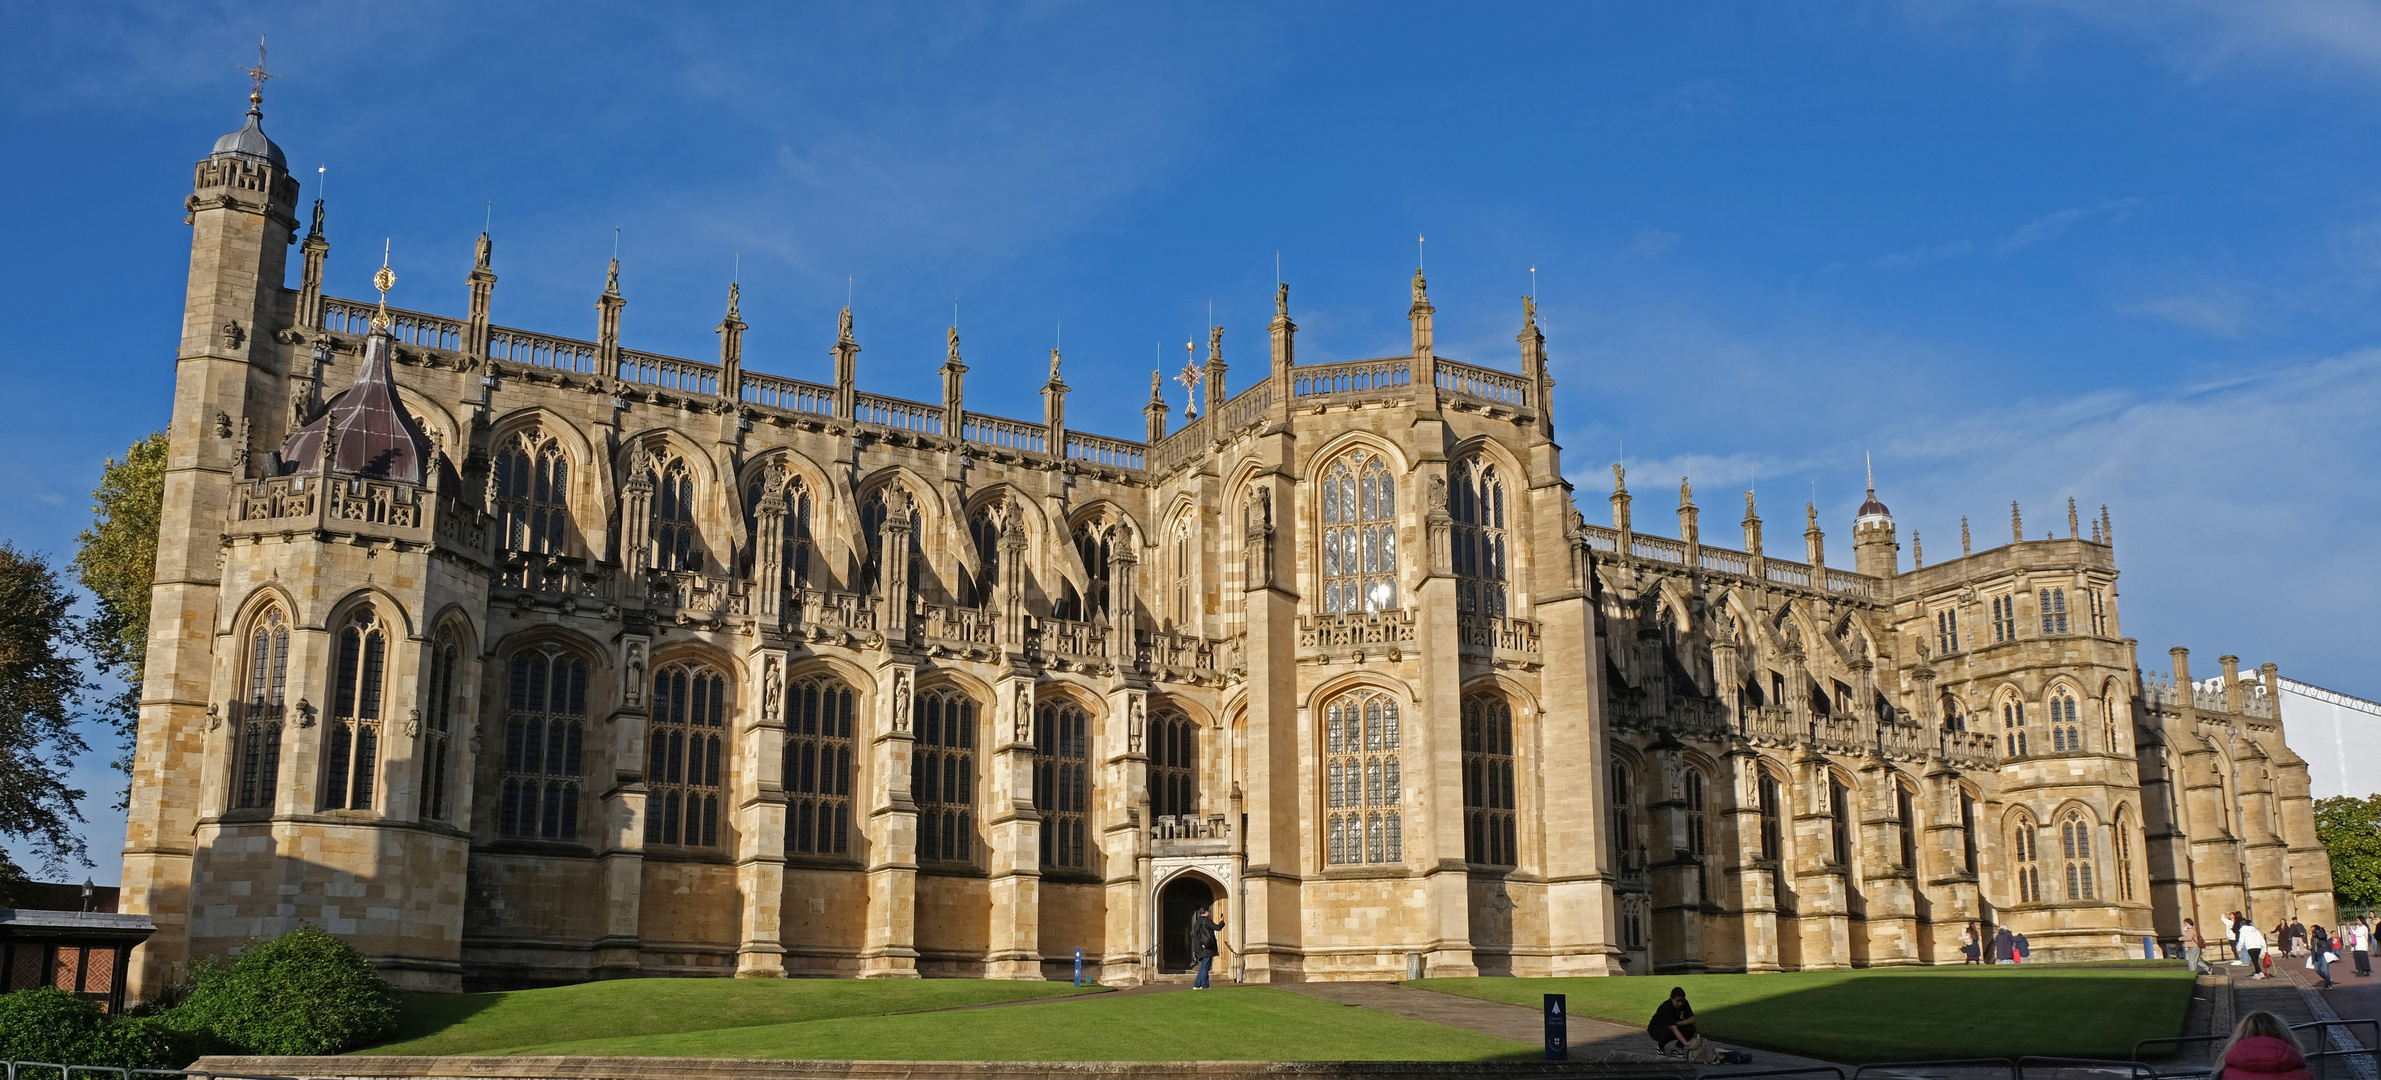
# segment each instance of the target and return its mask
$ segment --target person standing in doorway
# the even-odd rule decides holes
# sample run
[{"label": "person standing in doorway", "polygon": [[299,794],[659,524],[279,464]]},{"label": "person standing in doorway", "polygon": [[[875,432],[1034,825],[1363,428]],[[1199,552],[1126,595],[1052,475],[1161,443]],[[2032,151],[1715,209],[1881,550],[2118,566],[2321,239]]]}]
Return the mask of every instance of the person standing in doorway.
[{"label": "person standing in doorway", "polygon": [[2185,918],[2182,925],[2182,945],[2186,966],[2195,976],[2207,973],[2203,963],[2204,940],[2193,919]]},{"label": "person standing in doorway", "polygon": [[1219,932],[1224,924],[1213,919],[1211,908],[1202,906],[1194,915],[1189,928],[1189,943],[1196,966],[1193,990],[1204,990],[1210,988],[1210,972],[1218,951]]}]

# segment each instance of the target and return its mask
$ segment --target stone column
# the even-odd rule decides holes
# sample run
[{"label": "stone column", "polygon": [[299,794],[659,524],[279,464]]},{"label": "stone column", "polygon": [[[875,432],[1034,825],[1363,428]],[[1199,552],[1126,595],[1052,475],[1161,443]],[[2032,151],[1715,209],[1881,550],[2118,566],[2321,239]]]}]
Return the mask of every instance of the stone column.
[{"label": "stone column", "polygon": [[1648,750],[1652,772],[1647,778],[1650,797],[1647,804],[1650,903],[1652,907],[1650,957],[1653,971],[1661,973],[1700,973],[1706,970],[1702,937],[1702,863],[1691,853],[1687,832],[1687,803],[1684,790],[1683,744],[1665,731]]},{"label": "stone column", "polygon": [[1127,688],[1108,694],[1108,730],[1102,743],[1108,750],[1097,809],[1102,828],[1100,839],[1105,950],[1095,959],[1099,966],[1099,981],[1106,985],[1132,985],[1147,981],[1151,972],[1144,970],[1140,938],[1149,915],[1145,902],[1148,791],[1147,696],[1144,690]]},{"label": "stone column", "polygon": [[641,971],[639,912],[641,906],[645,816],[648,790],[646,783],[646,726],[650,708],[649,627],[635,619],[620,640],[619,671],[621,675],[618,704],[607,721],[615,778],[608,790],[600,791],[600,825],[596,838],[604,890],[602,931],[596,943],[594,969],[598,978],[632,977]]},{"label": "stone column", "polygon": [[1737,854],[1723,872],[1729,885],[1726,903],[1738,917],[1746,972],[1779,971],[1777,888],[1778,860],[1765,857],[1762,850],[1759,787],[1761,778],[1760,755],[1751,744],[1740,738],[1733,740],[1726,754],[1732,797],[1725,811]]},{"label": "stone column", "polygon": [[[1880,754],[1872,751],[1863,763],[1859,780],[1857,826],[1863,872],[1861,879],[1866,905],[1866,963],[1872,967],[1906,966],[1922,962],[1917,915],[1917,866],[1903,865],[1900,808],[1901,776]],[[1912,797],[1913,819],[1920,810],[1919,799]],[[1918,851],[1917,837],[1911,837],[1913,854]]]},{"label": "stone column", "polygon": [[1463,758],[1460,721],[1463,678],[1448,504],[1447,462],[1426,457],[1415,479],[1423,491],[1423,558],[1409,565],[1409,591],[1415,610],[1415,645],[1420,653],[1422,699],[1405,724],[1407,778],[1424,794],[1422,798],[1402,797],[1409,863],[1419,862],[1424,876],[1427,975],[1469,977],[1478,975],[1471,939],[1471,900],[1461,798]]},{"label": "stone column", "polygon": [[990,901],[990,946],[985,975],[990,978],[1036,980],[1043,978],[1039,948],[1041,817],[1033,802],[1032,782],[1035,687],[1031,673],[1015,673],[996,682],[988,759],[989,804],[984,815],[987,844],[988,893]]},{"label": "stone column", "polygon": [[1833,776],[1826,759],[1807,741],[1795,760],[1794,808],[1795,854],[1801,967],[1805,970],[1850,967],[1848,895],[1850,868],[1834,861],[1830,782]]},{"label": "stone column", "polygon": [[1237,905],[1245,934],[1241,961],[1245,981],[1262,983],[1297,977],[1302,943],[1300,877],[1319,863],[1300,793],[1315,791],[1313,725],[1298,704],[1296,679],[1294,560],[1278,557],[1276,538],[1287,541],[1295,515],[1276,518],[1275,507],[1293,505],[1276,499],[1284,479],[1278,473],[1255,480],[1241,511],[1245,564],[1247,763],[1247,830],[1245,902]]},{"label": "stone column", "polygon": [[877,668],[874,720],[871,726],[869,807],[863,840],[867,861],[868,914],[860,971],[861,978],[917,978],[917,951],[915,947],[917,810],[912,794],[914,668],[904,663],[887,662]]},{"label": "stone column", "polygon": [[1935,954],[1938,961],[1944,958],[1945,941],[1956,941],[1956,927],[1982,917],[1978,875],[1967,868],[1964,856],[1971,839],[1963,822],[1962,805],[1965,795],[1958,772],[1945,763],[1938,753],[1931,753],[1923,779],[1929,809],[1920,844],[1920,868],[1933,909],[1931,916],[1937,938]]},{"label": "stone column", "polygon": [[740,711],[748,718],[737,733],[737,753],[745,767],[733,770],[738,882],[743,901],[736,977],[785,977],[781,924],[784,893],[785,807],[783,760],[785,737],[785,653],[764,647],[753,652],[750,666],[757,676],[743,698],[751,704]]},{"label": "stone column", "polygon": [[786,585],[786,572],[784,568],[784,527],[788,512],[787,498],[773,476],[756,507],[756,533],[752,570],[757,612],[761,626],[774,631],[782,625]]}]

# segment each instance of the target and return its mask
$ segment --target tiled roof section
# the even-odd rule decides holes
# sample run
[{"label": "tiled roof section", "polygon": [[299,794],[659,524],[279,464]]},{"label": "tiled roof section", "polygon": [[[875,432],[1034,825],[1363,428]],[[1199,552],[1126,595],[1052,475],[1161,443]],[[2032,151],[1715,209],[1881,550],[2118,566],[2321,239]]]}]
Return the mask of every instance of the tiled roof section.
[{"label": "tiled roof section", "polygon": [[432,444],[419,423],[403,408],[390,376],[391,336],[382,328],[368,336],[363,363],[355,384],[322,415],[291,436],[282,447],[281,458],[290,472],[317,472],[326,423],[336,422],[336,445],[333,465],[335,473],[418,484],[423,482]]}]

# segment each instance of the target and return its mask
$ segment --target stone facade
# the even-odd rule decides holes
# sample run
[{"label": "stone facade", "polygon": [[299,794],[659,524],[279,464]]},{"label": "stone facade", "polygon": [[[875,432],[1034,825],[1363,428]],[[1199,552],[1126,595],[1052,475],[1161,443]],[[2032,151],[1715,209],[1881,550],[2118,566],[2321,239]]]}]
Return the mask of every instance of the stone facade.
[{"label": "stone facade", "polygon": [[1814,511],[1802,562],[1768,557],[1749,495],[1742,551],[1702,545],[1692,493],[1681,485],[1678,540],[1636,532],[1617,469],[1611,528],[1582,520],[1552,437],[1543,335],[1525,303],[1515,373],[1437,357],[1424,278],[1413,277],[1409,356],[1299,366],[1284,285],[1257,376],[1231,394],[1219,328],[1187,382],[1200,415],[1174,430],[1155,385],[1140,442],[1070,431],[1057,352],[1035,423],[968,413],[956,330],[931,404],[858,391],[859,342],[846,309],[825,383],[745,371],[733,288],[715,364],[624,349],[616,263],[591,342],[492,327],[493,259],[483,236],[460,320],[324,297],[323,204],[301,240],[297,186],[254,120],[198,165],[163,539],[125,863],[123,905],[158,922],[134,977],[153,990],[188,960],[311,921],[347,937],[403,985],[454,990],[638,974],[1067,977],[1075,955],[1109,984],[1166,977],[1189,909],[1218,904],[1233,975],[1253,981],[1444,975],[1759,970],[1946,962],[1968,920],[2013,925],[2047,958],[2114,957],[2226,909],[2329,920],[2328,867],[2313,837],[2304,764],[2284,745],[2271,668],[2244,682],[2227,656],[2222,682],[2143,680],[2117,621],[2112,529],[2025,541],[1904,572],[1891,516],[1872,498],[1853,530],[1857,573],[1828,568]]}]

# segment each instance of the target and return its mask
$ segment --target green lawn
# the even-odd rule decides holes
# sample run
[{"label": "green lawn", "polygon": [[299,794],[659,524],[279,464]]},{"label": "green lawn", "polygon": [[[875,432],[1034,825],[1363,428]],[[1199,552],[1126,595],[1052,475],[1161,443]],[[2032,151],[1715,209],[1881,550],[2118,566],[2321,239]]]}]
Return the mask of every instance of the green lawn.
[{"label": "green lawn", "polygon": [[509,1054],[571,1040],[661,1035],[900,1013],[1100,991],[1096,986],[1079,991],[1067,983],[981,980],[753,980],[652,978],[594,982],[546,989],[457,995],[406,994],[398,1039],[360,1052],[375,1055]]},{"label": "green lawn", "polygon": [[368,1054],[544,1054],[761,1058],[1056,1061],[1063,1060],[1470,1060],[1533,1055],[1534,1047],[1264,987],[1220,988],[1210,992],[1115,996],[1005,1008],[917,1011],[1076,992],[1065,984],[955,980],[885,982],[842,980],[749,981],[645,979],[496,994],[408,997],[404,1040],[363,1051]]},{"label": "green lawn", "polygon": [[1573,1013],[1635,1025],[1645,1025],[1672,985],[1685,987],[1704,1033],[1723,1042],[1850,1063],[1903,1060],[2038,1055],[2128,1058],[2136,1040],[2179,1034],[2194,982],[2178,962],[2134,961],[2081,964],[1790,972],[1765,974],[1538,979],[1524,978],[1428,979],[1411,983],[1416,987],[1539,1008],[1545,993],[1565,993]]}]

